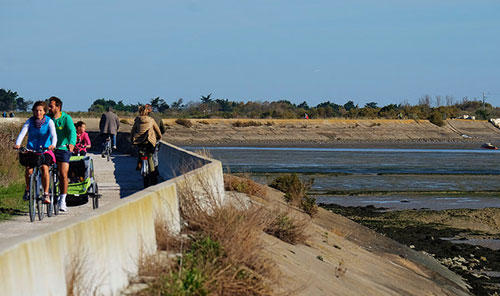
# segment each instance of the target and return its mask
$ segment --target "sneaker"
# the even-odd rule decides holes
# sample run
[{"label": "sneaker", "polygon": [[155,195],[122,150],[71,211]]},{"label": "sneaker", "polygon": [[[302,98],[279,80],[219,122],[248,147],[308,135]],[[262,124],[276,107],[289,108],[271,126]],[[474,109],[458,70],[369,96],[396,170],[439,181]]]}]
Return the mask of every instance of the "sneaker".
[{"label": "sneaker", "polygon": [[49,204],[51,203],[50,198],[51,197],[47,194],[43,194],[43,198],[42,199],[44,204]]},{"label": "sneaker", "polygon": [[117,148],[116,144],[115,146],[111,147],[116,150]]},{"label": "sneaker", "polygon": [[67,210],[66,202],[62,200],[60,200],[59,203],[59,210],[64,212],[68,211]]},{"label": "sneaker", "polygon": [[24,202],[25,201],[28,201],[29,199],[29,190],[25,190],[23,197]]},{"label": "sneaker", "polygon": [[105,158],[105,154],[103,153],[101,153],[101,157],[104,158]]}]

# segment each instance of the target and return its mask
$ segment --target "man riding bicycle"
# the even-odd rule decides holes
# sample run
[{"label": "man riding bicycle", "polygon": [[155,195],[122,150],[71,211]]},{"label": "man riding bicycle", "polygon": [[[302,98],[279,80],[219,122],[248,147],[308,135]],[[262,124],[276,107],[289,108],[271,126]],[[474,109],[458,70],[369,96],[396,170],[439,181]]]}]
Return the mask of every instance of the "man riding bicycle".
[{"label": "man riding bicycle", "polygon": [[[50,177],[49,174],[49,167],[56,161],[53,151],[55,149],[57,142],[57,136],[54,122],[49,117],[45,115],[48,109],[47,104],[43,101],[36,101],[32,108],[33,116],[25,122],[13,148],[15,149],[19,149],[23,140],[28,132],[28,136],[27,149],[37,152],[43,153],[40,169],[42,173],[43,202],[50,205],[49,188]],[[26,183],[25,192],[23,196],[23,200],[28,200],[30,176],[33,172],[34,167],[38,165],[38,154],[20,154],[20,163],[26,167],[25,174],[25,179]],[[40,149],[45,149],[49,149],[46,151],[40,151]],[[32,160],[36,158],[36,162]]]},{"label": "man riding bicycle", "polygon": [[66,198],[69,180],[68,179],[69,163],[76,141],[76,130],[72,119],[69,115],[62,111],[62,101],[56,97],[51,97],[49,100],[49,106],[50,114],[55,124],[57,136],[57,143],[55,151],[55,156],[59,172],[60,181],[59,183],[60,187],[59,206],[61,211],[67,211],[66,202]]},{"label": "man riding bicycle", "polygon": [[[112,147],[113,149],[117,149],[116,142],[116,137],[120,124],[118,116],[113,112],[113,107],[109,106],[106,113],[102,115],[99,123],[100,129],[101,134],[104,135],[104,140],[106,140],[106,136],[110,136],[112,141]],[[104,153],[102,153],[102,157],[104,157]]]}]

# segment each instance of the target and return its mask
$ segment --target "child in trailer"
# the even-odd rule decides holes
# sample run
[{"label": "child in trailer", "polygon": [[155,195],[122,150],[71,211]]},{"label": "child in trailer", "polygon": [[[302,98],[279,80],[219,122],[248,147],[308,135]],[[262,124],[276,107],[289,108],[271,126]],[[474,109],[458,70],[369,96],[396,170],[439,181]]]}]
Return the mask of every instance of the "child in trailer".
[{"label": "child in trailer", "polygon": [[87,151],[87,149],[91,148],[91,142],[87,132],[86,134],[86,126],[85,122],[81,121],[78,121],[75,126],[76,127],[77,135],[77,139],[74,151],[73,152],[74,155],[78,155],[82,156],[86,155]]}]

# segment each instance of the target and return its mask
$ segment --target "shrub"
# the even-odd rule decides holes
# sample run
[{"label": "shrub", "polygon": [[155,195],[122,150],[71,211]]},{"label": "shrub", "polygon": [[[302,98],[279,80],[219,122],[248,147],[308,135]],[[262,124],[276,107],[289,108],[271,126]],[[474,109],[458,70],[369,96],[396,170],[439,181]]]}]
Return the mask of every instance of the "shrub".
[{"label": "shrub", "polygon": [[269,234],[272,235],[285,242],[293,244],[302,243],[306,240],[305,230],[307,225],[307,221],[294,218],[287,214],[282,213],[277,215],[273,221],[268,225],[264,231]]},{"label": "shrub", "polygon": [[262,123],[254,121],[248,121],[244,122],[237,120],[239,121],[237,121],[231,124],[235,127],[244,127],[257,126],[261,126],[262,124]]},{"label": "shrub", "polygon": [[429,119],[430,122],[440,127],[444,126],[446,123],[443,119],[443,117],[441,113],[439,111],[435,110],[431,115]]},{"label": "shrub", "polygon": [[304,182],[301,181],[296,173],[292,174],[288,174],[277,177],[269,186],[286,193],[284,197],[286,202],[300,208],[312,217],[317,213],[317,206],[315,202],[315,198],[307,196],[307,192],[311,187],[314,181],[314,179]]},{"label": "shrub", "polygon": [[209,123],[209,122],[205,120],[202,120],[200,121],[197,122],[201,124],[208,125]]},{"label": "shrub", "polygon": [[192,127],[193,124],[192,123],[189,119],[180,118],[175,121],[178,124],[188,128]]},{"label": "shrub", "polygon": [[273,122],[269,121],[268,121],[264,124],[267,126],[272,126],[273,124]]}]

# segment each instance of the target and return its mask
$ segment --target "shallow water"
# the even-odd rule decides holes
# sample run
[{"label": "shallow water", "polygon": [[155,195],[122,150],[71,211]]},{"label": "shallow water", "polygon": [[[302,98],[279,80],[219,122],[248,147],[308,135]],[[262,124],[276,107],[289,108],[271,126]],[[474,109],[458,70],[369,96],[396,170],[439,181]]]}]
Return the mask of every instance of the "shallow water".
[{"label": "shallow water", "polygon": [[[418,208],[444,209],[451,208],[479,208],[500,206],[500,199],[493,193],[483,194],[487,191],[500,191],[500,151],[490,150],[412,149],[373,149],[351,148],[324,148],[226,147],[206,147],[213,157],[222,161],[224,169],[233,172],[247,172],[254,179],[260,182],[269,184],[277,175],[284,173],[298,173],[302,179],[315,178],[311,193],[317,196],[318,202],[335,203],[342,205],[368,205],[383,206],[395,209]],[[349,196],[349,192],[366,193],[361,196]],[[201,147],[186,147],[191,150],[197,150]],[[421,191],[435,191],[431,194],[426,194]],[[372,194],[381,191],[385,194]]]}]

